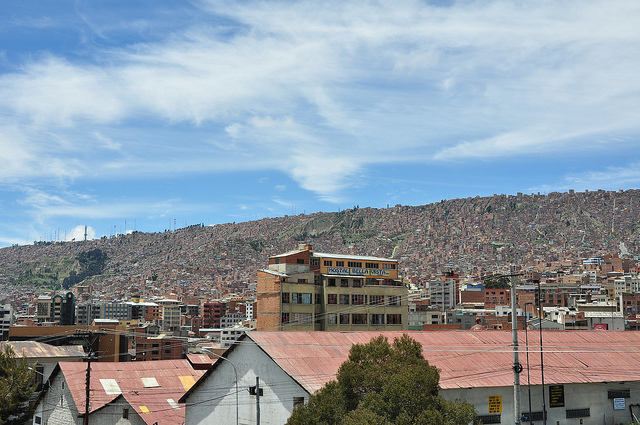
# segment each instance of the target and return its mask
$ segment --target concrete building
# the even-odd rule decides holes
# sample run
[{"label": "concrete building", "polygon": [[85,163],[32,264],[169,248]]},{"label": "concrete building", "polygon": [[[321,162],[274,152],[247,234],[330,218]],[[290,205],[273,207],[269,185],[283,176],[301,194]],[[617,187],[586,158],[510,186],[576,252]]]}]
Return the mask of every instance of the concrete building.
[{"label": "concrete building", "polygon": [[13,307],[9,304],[4,305],[0,305],[0,341],[6,340],[8,337],[9,328],[13,325]]},{"label": "concrete building", "polygon": [[[261,420],[272,425],[284,424],[296,405],[307,402],[310,395],[335,378],[339,367],[347,358],[351,345],[367,343],[380,332],[250,332],[223,354],[228,360],[218,360],[179,401],[186,404],[185,420],[187,425],[217,423],[234,424],[238,413],[240,423],[253,423],[256,416],[256,378],[260,385]],[[640,368],[640,354],[635,348],[640,342],[640,332],[546,331],[543,336],[544,368],[544,393],[541,378],[540,340],[537,332],[519,333],[520,359],[524,369],[520,376],[520,413],[540,424],[545,405],[547,424],[615,425],[634,421],[632,415],[640,416],[640,379],[632,372]],[[512,336],[510,332],[484,330],[474,331],[382,332],[390,341],[406,332],[422,345],[424,357],[440,370],[440,394],[447,400],[464,399],[474,405],[479,417],[486,424],[514,424],[515,420],[513,377]],[[531,406],[528,402],[529,394],[527,375],[531,380]],[[524,355],[528,349],[531,355],[527,364]]]},{"label": "concrete building", "polygon": [[290,330],[326,330],[331,331],[408,329],[408,289],[399,278],[397,260],[393,259],[314,252],[311,245],[301,245],[298,250],[270,257],[268,269],[258,271],[257,284],[257,329],[267,331]]}]

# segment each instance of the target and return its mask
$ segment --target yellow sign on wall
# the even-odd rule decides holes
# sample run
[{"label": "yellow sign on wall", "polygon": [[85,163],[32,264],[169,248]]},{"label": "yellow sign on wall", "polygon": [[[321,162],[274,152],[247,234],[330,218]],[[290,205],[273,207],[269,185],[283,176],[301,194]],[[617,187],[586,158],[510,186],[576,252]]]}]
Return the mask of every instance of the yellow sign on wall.
[{"label": "yellow sign on wall", "polygon": [[502,413],[502,397],[500,396],[489,396],[488,399],[488,403],[489,413]]}]

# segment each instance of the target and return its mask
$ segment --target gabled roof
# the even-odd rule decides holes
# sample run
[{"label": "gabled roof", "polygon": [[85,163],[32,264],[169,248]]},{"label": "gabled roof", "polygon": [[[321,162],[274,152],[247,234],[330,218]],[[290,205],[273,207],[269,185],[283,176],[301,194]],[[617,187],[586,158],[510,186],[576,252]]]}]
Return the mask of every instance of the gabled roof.
[{"label": "gabled roof", "polygon": [[[170,424],[183,423],[185,416],[184,406],[177,405],[178,400],[202,375],[203,371],[193,369],[188,360],[160,360],[156,361],[128,362],[91,362],[91,390],[90,405],[91,413],[101,409],[119,397],[124,397],[147,424]],[[85,395],[86,363],[59,362],[59,373],[63,374],[80,415],[85,413]]]},{"label": "gabled roof", "polygon": [[[347,358],[351,346],[356,343],[362,344],[381,334],[386,335],[390,342],[404,333],[408,334],[422,345],[425,359],[440,369],[440,385],[442,389],[509,386],[513,385],[513,352],[511,331],[451,331],[341,332],[264,332],[254,331],[245,336],[256,344],[286,373],[307,391],[313,393],[335,377],[339,367]],[[640,332],[606,331],[543,331],[543,349],[545,376],[545,384],[593,383],[631,380],[630,371],[640,370]],[[531,385],[540,385],[540,343],[538,331],[518,332],[519,342],[520,362],[526,370],[526,337],[528,337]]]}]

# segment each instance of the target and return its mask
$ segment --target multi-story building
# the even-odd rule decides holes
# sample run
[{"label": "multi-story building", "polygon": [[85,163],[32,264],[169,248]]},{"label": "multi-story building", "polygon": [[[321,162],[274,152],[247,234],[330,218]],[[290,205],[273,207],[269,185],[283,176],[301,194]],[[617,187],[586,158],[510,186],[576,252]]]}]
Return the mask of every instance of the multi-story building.
[{"label": "multi-story building", "polygon": [[40,296],[37,301],[37,319],[38,323],[55,323],[63,326],[66,325],[73,325],[75,322],[75,298],[73,292],[69,292],[63,295],[58,294],[52,297],[48,296]]},{"label": "multi-story building", "polygon": [[4,340],[8,339],[8,335],[9,329],[13,324],[13,307],[9,304],[4,305],[0,305],[0,340]]},{"label": "multi-story building", "polygon": [[220,328],[221,324],[221,318],[225,313],[225,307],[223,303],[218,300],[211,300],[202,304],[202,311],[201,315],[203,319],[203,323],[202,326],[206,328]]},{"label": "multi-story building", "polygon": [[395,259],[314,252],[311,245],[301,245],[298,250],[270,257],[268,269],[258,271],[257,284],[257,329],[266,331],[289,330],[327,330],[334,331],[357,330],[408,330],[408,290],[398,276],[398,265]]}]

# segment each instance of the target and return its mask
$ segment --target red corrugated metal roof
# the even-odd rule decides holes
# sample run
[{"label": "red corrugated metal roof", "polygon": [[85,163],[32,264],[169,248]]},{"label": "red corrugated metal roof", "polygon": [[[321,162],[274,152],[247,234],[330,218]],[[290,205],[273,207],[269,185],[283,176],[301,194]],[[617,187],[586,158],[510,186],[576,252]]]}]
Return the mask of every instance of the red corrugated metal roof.
[{"label": "red corrugated metal roof", "polygon": [[[179,405],[177,409],[167,399],[171,399],[177,403],[180,398],[205,371],[194,370],[187,360],[160,360],[156,361],[109,363],[91,362],[91,380],[90,411],[94,412],[115,399],[121,394],[140,415],[146,423],[170,424],[183,423],[185,415],[184,405]],[[60,368],[66,380],[80,415],[85,412],[85,395],[86,363],[68,362],[59,362]],[[142,378],[154,378],[158,385],[153,387],[145,387]],[[109,392],[109,383],[115,381],[120,393]]]},{"label": "red corrugated metal roof", "polygon": [[[367,343],[373,337],[383,333],[391,341],[405,332],[422,344],[424,357],[432,364],[440,369],[440,384],[442,388],[492,387],[513,385],[513,352],[511,331],[442,331],[358,332],[258,332],[254,331],[246,335],[257,344],[287,373],[311,393],[335,378],[338,368],[348,357],[349,350],[354,343]],[[542,331],[545,378],[545,384],[591,383],[629,380],[631,371],[640,370],[640,332],[592,331]],[[528,337],[531,384],[541,384],[539,331],[519,332],[519,361],[526,369],[527,365],[525,337]],[[521,374],[521,383],[526,384],[526,374]]]}]

